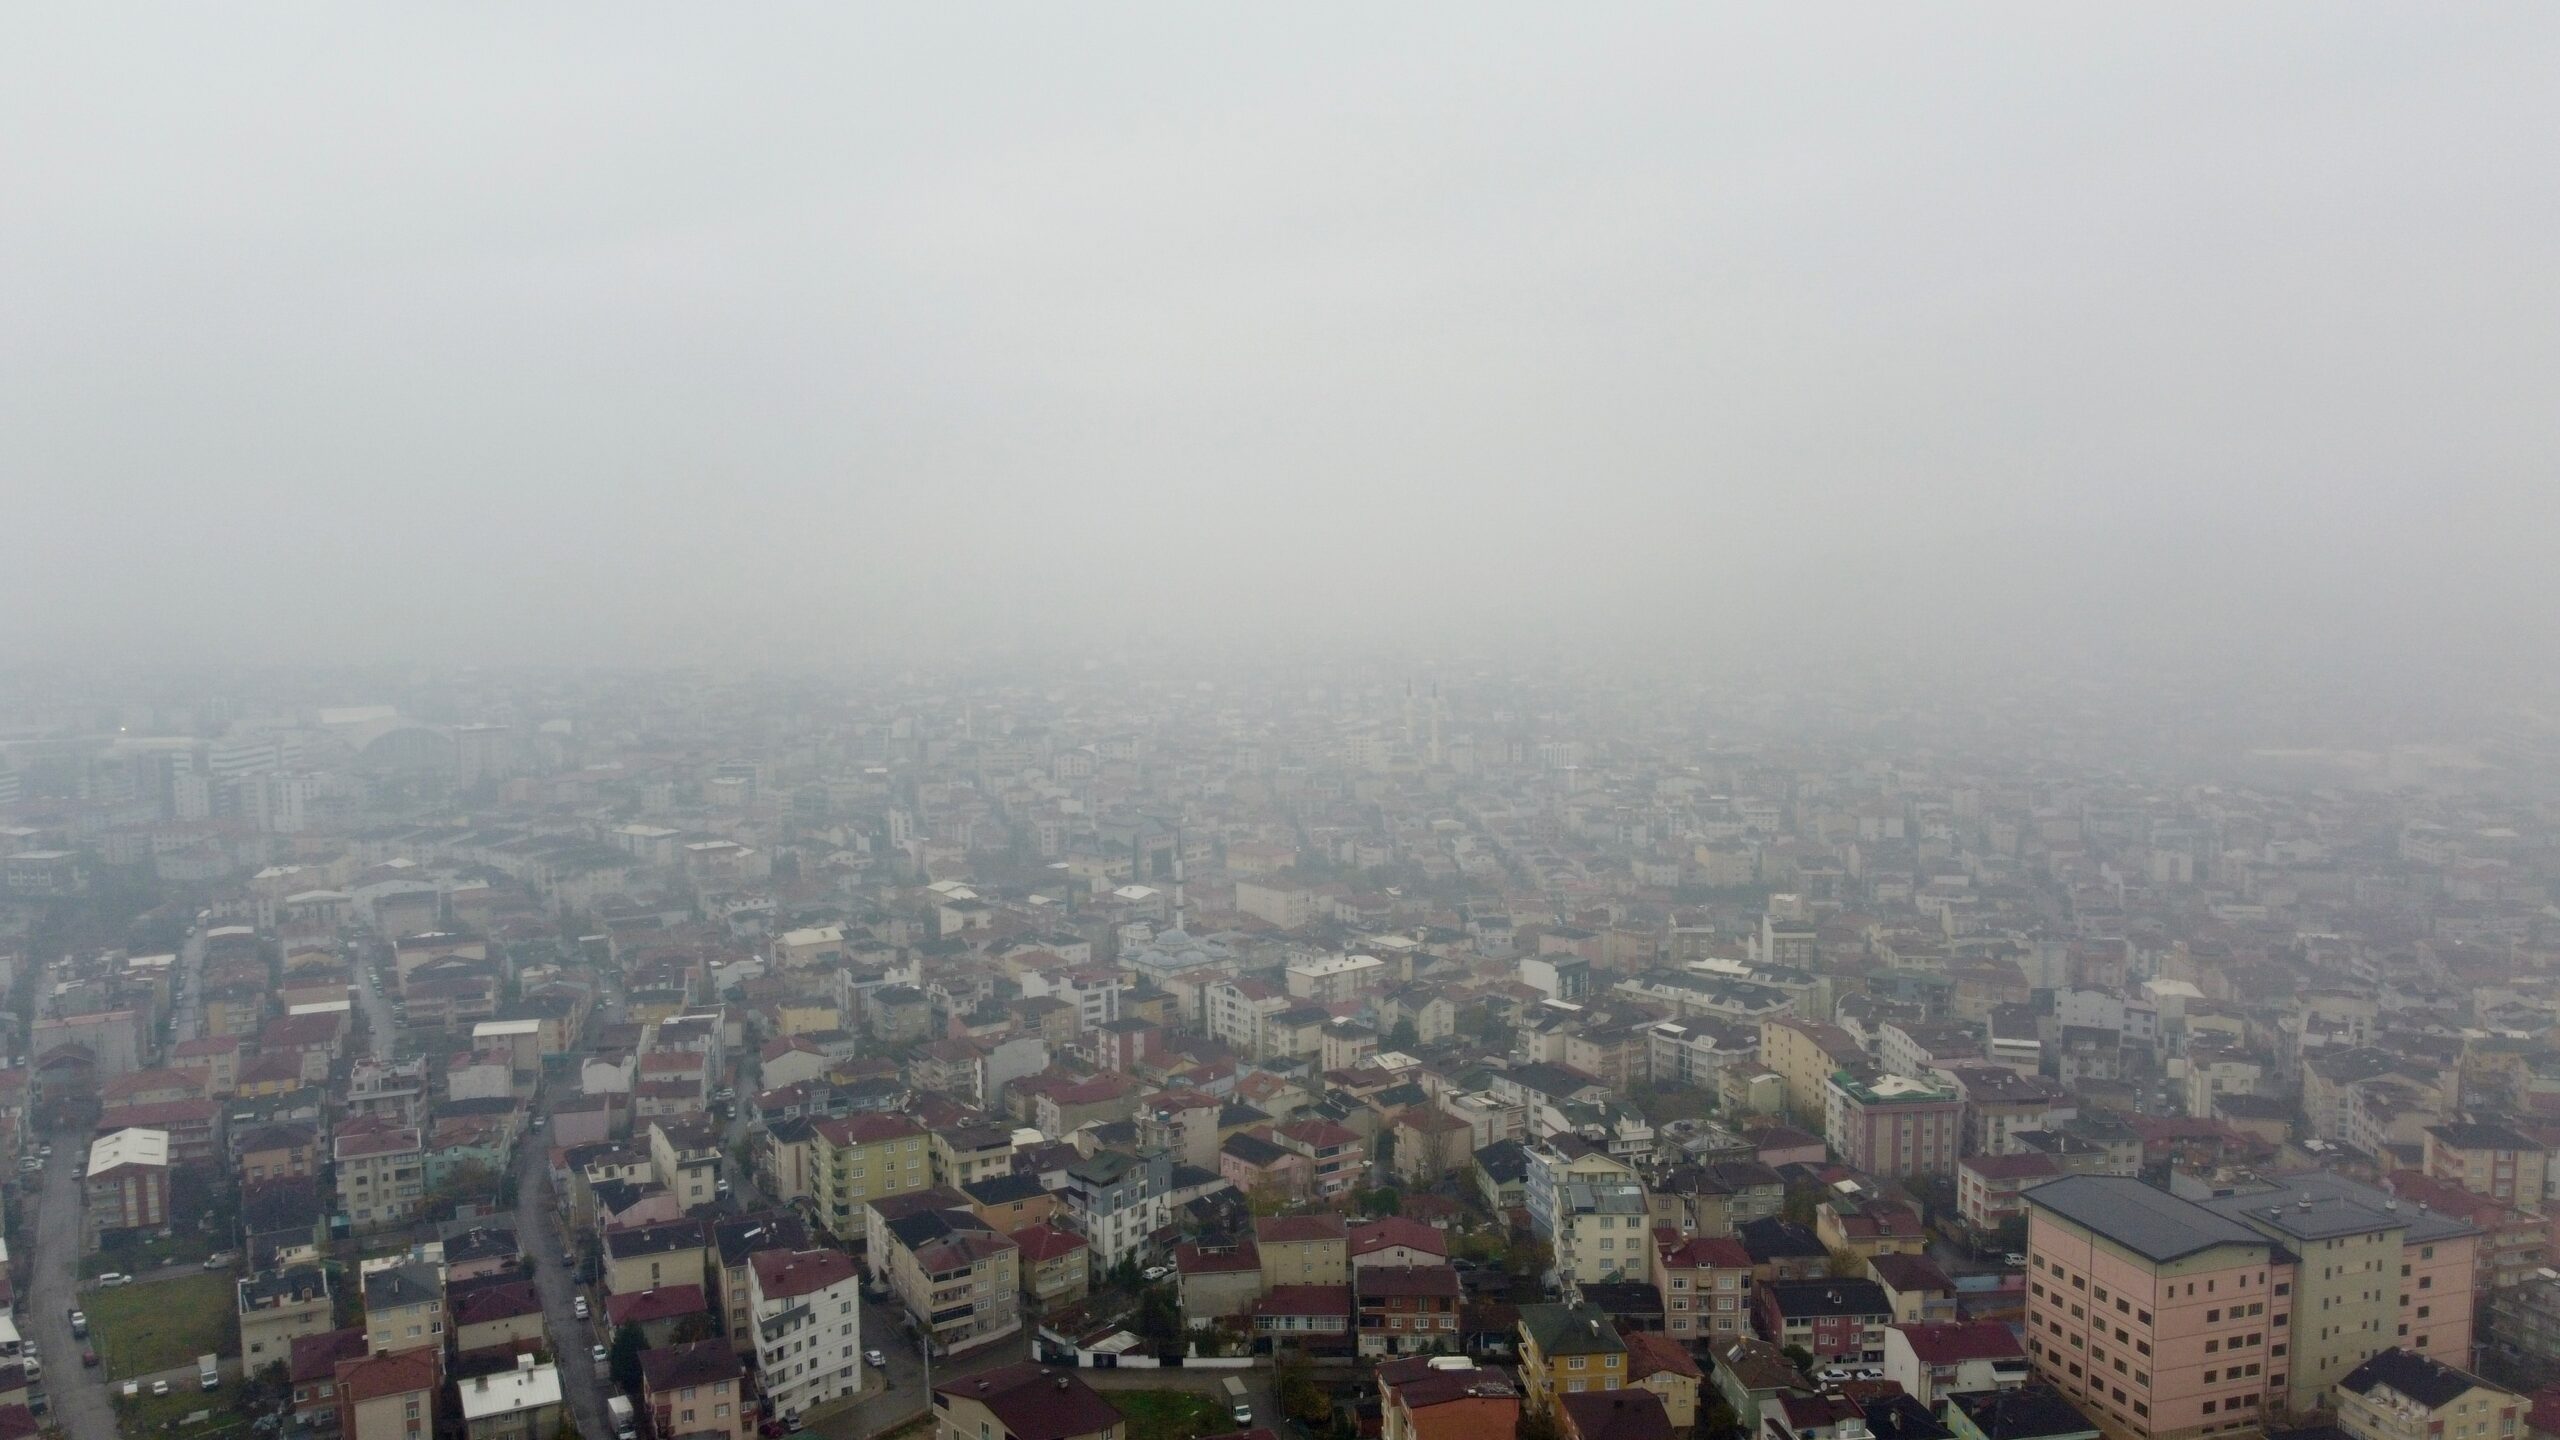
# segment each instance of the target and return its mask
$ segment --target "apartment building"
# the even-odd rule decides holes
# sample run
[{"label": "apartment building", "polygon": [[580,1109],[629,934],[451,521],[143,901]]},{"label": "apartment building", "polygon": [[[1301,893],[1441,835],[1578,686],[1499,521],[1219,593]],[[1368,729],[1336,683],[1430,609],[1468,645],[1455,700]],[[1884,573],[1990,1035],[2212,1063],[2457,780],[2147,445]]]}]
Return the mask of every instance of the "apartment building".
[{"label": "apartment building", "polygon": [[643,1404],[651,1416],[653,1435],[702,1437],[706,1440],[750,1440],[754,1433],[755,1409],[738,1355],[727,1341],[715,1339],[648,1350],[641,1356]]},{"label": "apartment building", "polygon": [[2433,1358],[2395,1347],[2376,1354],[2340,1380],[2336,1390],[2338,1428],[2353,1440],[2517,1440],[2524,1430],[2527,1403],[2516,1394]]},{"label": "apartment building", "polygon": [[1628,1350],[1613,1321],[1596,1307],[1580,1305],[1534,1304],[1520,1307],[1518,1326],[1520,1376],[1529,1410],[1539,1413],[1552,1413],[1564,1395],[1622,1389],[1628,1382]]},{"label": "apartment building", "polygon": [[2267,1408],[2311,1411],[2354,1368],[2395,1347],[2426,1356],[2468,1357],[2479,1232],[2457,1217],[2408,1208],[2378,1190],[2330,1174],[2315,1173],[2194,1204],[2123,1177],[2071,1176],[2030,1190],[2029,1349],[2039,1373],[2127,1427],[2148,1435],[2197,1435],[2255,1427]]},{"label": "apartment building", "polygon": [[1761,1020],[1758,1066],[1781,1077],[1783,1105],[1802,1124],[1824,1116],[1829,1079],[1845,1067],[1861,1063],[1866,1057],[1854,1037],[1840,1027],[1789,1017],[1772,1017]]},{"label": "apartment building", "polygon": [[927,1129],[907,1117],[866,1113],[839,1117],[823,1117],[810,1121],[813,1136],[810,1179],[820,1221],[839,1238],[849,1240],[862,1231],[865,1205],[874,1200],[923,1189],[932,1184]]},{"label": "apartment building", "polygon": [[416,1217],[425,1193],[424,1151],[418,1130],[405,1127],[389,1127],[338,1135],[334,1142],[337,1182],[343,1207],[353,1228],[360,1231],[404,1224]]},{"label": "apartment building", "polygon": [[2091,1407],[2113,1428],[2149,1440],[2258,1429],[2267,1393],[2286,1384],[2292,1357],[2276,1355],[2291,1331],[2279,1322],[2292,1309],[2274,1239],[2237,1221],[2128,1178],[2071,1175],[2029,1191],[2027,1351],[2037,1373],[2076,1405]]},{"label": "apartment building", "polygon": [[1103,1270],[1145,1251],[1151,1235],[1171,1222],[1172,1157],[1166,1151],[1154,1151],[1140,1157],[1106,1151],[1070,1164],[1066,1172],[1064,1217],[1092,1246],[1092,1263]]},{"label": "apartment building", "polygon": [[2483,1123],[2452,1123],[2427,1127],[2424,1140],[2424,1169],[2430,1177],[2520,1208],[2540,1208],[2544,1200],[2548,1154],[2544,1146],[2502,1125]]},{"label": "apartment building", "polygon": [[1882,1075],[1868,1080],[1845,1070],[1833,1073],[1825,1088],[1825,1138],[1846,1164],[1875,1175],[1952,1174],[1962,1153],[1964,1104],[1954,1089],[1900,1075]]},{"label": "apartment building", "polygon": [[816,1406],[859,1392],[862,1378],[858,1275],[850,1256],[829,1249],[793,1252],[765,1251],[751,1258],[750,1291],[756,1346],[758,1380],[778,1419],[793,1427]]}]

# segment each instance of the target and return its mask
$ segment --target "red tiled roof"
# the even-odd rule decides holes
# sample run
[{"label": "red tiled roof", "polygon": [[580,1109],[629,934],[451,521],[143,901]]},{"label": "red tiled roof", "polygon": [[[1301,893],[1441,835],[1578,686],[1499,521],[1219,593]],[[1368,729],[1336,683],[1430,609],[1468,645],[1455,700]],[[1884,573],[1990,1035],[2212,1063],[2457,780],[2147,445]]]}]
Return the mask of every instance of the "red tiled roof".
[{"label": "red tiled roof", "polygon": [[1032,1263],[1058,1258],[1089,1246],[1084,1238],[1072,1232],[1044,1224],[1035,1224],[1015,1232],[1009,1237],[1020,1250],[1020,1258],[1023,1262]]},{"label": "red tiled roof", "polygon": [[1330,1214],[1310,1214],[1291,1216],[1260,1217],[1255,1220],[1255,1237],[1258,1243],[1285,1243],[1334,1239],[1347,1240],[1347,1229],[1341,1216]]},{"label": "red tiled roof", "polygon": [[1445,1257],[1448,1253],[1446,1239],[1437,1228],[1401,1217],[1385,1217],[1350,1227],[1347,1238],[1347,1254],[1354,1258],[1398,1246],[1433,1255]]},{"label": "red tiled roof", "polygon": [[1975,1359],[2024,1359],[2024,1353],[2017,1338],[2004,1323],[1986,1321],[1899,1324],[1888,1327],[1902,1332],[1919,1361],[1929,1364],[1948,1364]]},{"label": "red tiled roof", "polygon": [[1351,1289],[1347,1284],[1276,1285],[1256,1302],[1254,1309],[1257,1314],[1348,1316],[1352,1308]]},{"label": "red tiled roof", "polygon": [[2036,1152],[2004,1155],[1979,1155],[1968,1157],[1960,1162],[1961,1166],[1989,1180],[2005,1180],[2057,1176],[2062,1173],[2059,1167],[2049,1156]]},{"label": "red tiled roof", "polygon": [[1257,1272],[1261,1269],[1258,1250],[1252,1242],[1246,1242],[1233,1247],[1205,1247],[1195,1244],[1182,1244],[1175,1247],[1175,1265],[1178,1272],[1185,1275],[1199,1274]]},{"label": "red tiled roof", "polygon": [[1696,1379],[1702,1376],[1701,1369],[1682,1344],[1661,1333],[1629,1329],[1620,1333],[1628,1353],[1628,1382],[1637,1382],[1652,1374],[1667,1373]]},{"label": "red tiled roof", "polygon": [[789,1252],[776,1250],[760,1252],[750,1258],[760,1292],[769,1299],[797,1296],[817,1292],[854,1276],[855,1268],[850,1256],[831,1250]]},{"label": "red tiled roof", "polygon": [[334,1377],[339,1361],[360,1358],[366,1353],[366,1331],[360,1326],[318,1334],[297,1337],[292,1340],[289,1373],[292,1383],[301,1384]]},{"label": "red tiled roof", "polygon": [[701,1313],[707,1310],[703,1289],[700,1285],[674,1285],[607,1297],[607,1312],[616,1328],[625,1323],[640,1323]]},{"label": "red tiled roof", "polygon": [[439,1357],[434,1351],[421,1349],[379,1357],[361,1357],[340,1362],[337,1373],[340,1392],[352,1404],[387,1396],[422,1391],[432,1394],[439,1381]]}]

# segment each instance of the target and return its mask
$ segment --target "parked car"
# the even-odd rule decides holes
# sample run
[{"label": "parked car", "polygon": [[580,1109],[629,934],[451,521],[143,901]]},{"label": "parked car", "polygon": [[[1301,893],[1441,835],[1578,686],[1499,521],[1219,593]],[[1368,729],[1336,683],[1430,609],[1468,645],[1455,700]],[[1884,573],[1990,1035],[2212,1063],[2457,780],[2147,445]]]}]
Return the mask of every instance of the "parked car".
[{"label": "parked car", "polygon": [[234,1259],[230,1251],[218,1251],[206,1257],[202,1264],[202,1268],[209,1271],[223,1269],[230,1265]]},{"label": "parked car", "polygon": [[1142,1272],[1142,1278],[1149,1283],[1164,1279],[1172,1273],[1171,1267],[1162,1265],[1150,1266]]},{"label": "parked car", "polygon": [[70,1327],[75,1338],[86,1338],[88,1331],[88,1324],[85,1312],[77,1308],[71,1308],[68,1312]]},{"label": "parked car", "polygon": [[865,1350],[864,1355],[865,1361],[874,1368],[885,1368],[885,1357],[882,1351],[876,1348]]},{"label": "parked car", "polygon": [[610,1363],[610,1353],[608,1347],[602,1344],[596,1344],[591,1347],[591,1354],[593,1362],[599,1372],[606,1370]]},{"label": "parked car", "polygon": [[99,1288],[109,1288],[131,1283],[132,1277],[124,1273],[109,1271],[98,1276],[96,1282]]},{"label": "parked car", "polygon": [[573,1305],[574,1313],[579,1320],[586,1320],[591,1318],[590,1304],[585,1296],[581,1295],[575,1298]]},{"label": "parked car", "polygon": [[82,1352],[82,1364],[84,1368],[96,1368],[100,1362],[99,1357],[94,1349],[84,1348]]},{"label": "parked car", "polygon": [[156,1397],[166,1397],[172,1392],[168,1380],[154,1380],[151,1386],[151,1393]]}]

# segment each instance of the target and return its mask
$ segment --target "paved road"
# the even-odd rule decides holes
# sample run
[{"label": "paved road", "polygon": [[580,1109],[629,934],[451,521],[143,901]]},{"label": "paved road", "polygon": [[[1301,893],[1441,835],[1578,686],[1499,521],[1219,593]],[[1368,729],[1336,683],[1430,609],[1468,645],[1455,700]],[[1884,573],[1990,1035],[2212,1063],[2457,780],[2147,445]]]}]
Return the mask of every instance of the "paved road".
[{"label": "paved road", "polygon": [[544,1305],[546,1331],[555,1343],[567,1398],[581,1436],[608,1437],[613,1433],[606,1414],[604,1386],[591,1360],[591,1346],[604,1341],[590,1322],[576,1319],[572,1302],[578,1289],[560,1259],[563,1247],[547,1162],[548,1145],[542,1135],[528,1135],[519,1147],[517,1226],[518,1241],[534,1261],[537,1286]]},{"label": "paved road", "polygon": [[387,1062],[395,1058],[395,1030],[389,1005],[374,980],[371,965],[373,940],[363,940],[356,943],[355,959],[359,998],[368,1020],[371,1047],[375,1058]]},{"label": "paved road", "polygon": [[[923,1413],[928,1403],[923,1361],[913,1343],[900,1331],[900,1313],[895,1304],[879,1305],[864,1299],[858,1339],[864,1348],[881,1350],[888,1365],[884,1371],[866,1366],[862,1396],[846,1409],[819,1417],[807,1426],[810,1432],[836,1440],[865,1440]],[[1029,1358],[1029,1327],[1022,1331],[954,1360],[937,1363],[931,1372],[936,1385],[963,1374]]]},{"label": "paved road", "polygon": [[67,1313],[77,1302],[76,1267],[79,1253],[80,1199],[68,1150],[58,1149],[55,1159],[46,1167],[38,1212],[29,1308],[21,1312],[26,1334],[37,1340],[47,1366],[44,1387],[51,1399],[51,1421],[61,1426],[71,1440],[116,1440],[120,1433],[101,1378],[103,1370],[85,1370],[79,1363],[81,1344],[71,1334]]}]

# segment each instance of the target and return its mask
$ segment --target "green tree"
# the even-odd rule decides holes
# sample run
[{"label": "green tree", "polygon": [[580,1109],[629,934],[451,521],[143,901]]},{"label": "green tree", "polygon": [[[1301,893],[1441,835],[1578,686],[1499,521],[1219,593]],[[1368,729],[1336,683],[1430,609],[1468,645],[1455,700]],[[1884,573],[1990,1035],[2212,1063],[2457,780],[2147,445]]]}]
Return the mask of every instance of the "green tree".
[{"label": "green tree", "polygon": [[1326,1419],[1332,1408],[1329,1397],[1313,1378],[1310,1365],[1303,1353],[1293,1348],[1275,1349],[1274,1361],[1275,1393],[1284,1416],[1310,1425]]},{"label": "green tree", "polygon": [[1810,1351],[1801,1345],[1789,1344],[1782,1348],[1782,1356],[1800,1372],[1810,1378],[1814,1364],[1814,1358]]},{"label": "green tree", "polygon": [[1867,1263],[1864,1257],[1849,1249],[1839,1248],[1830,1251],[1826,1264],[1826,1273],[1833,1278],[1863,1278],[1867,1272]]},{"label": "green tree", "polygon": [[610,1355],[610,1373],[617,1387],[626,1392],[637,1390],[642,1380],[641,1358],[647,1347],[646,1338],[637,1323],[625,1322],[616,1332]]},{"label": "green tree", "polygon": [[1402,1191],[1391,1186],[1360,1192],[1359,1207],[1363,1213],[1375,1216],[1393,1216],[1400,1213]]},{"label": "green tree", "polygon": [[1397,1020],[1387,1034],[1386,1040],[1389,1048],[1409,1052],[1420,1045],[1418,1030],[1410,1017]]},{"label": "green tree", "polygon": [[1559,1432],[1551,1413],[1523,1407],[1515,1427],[1515,1440],[1558,1440]]},{"label": "green tree", "polygon": [[1800,1184],[1789,1187],[1782,1203],[1781,1217],[1789,1222],[1810,1228],[1816,1221],[1820,1196],[1817,1187]]}]

